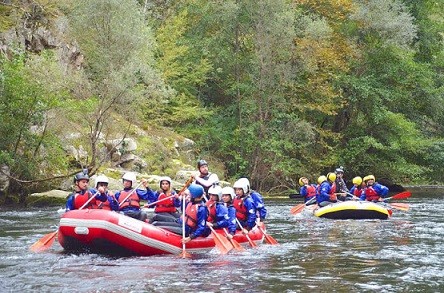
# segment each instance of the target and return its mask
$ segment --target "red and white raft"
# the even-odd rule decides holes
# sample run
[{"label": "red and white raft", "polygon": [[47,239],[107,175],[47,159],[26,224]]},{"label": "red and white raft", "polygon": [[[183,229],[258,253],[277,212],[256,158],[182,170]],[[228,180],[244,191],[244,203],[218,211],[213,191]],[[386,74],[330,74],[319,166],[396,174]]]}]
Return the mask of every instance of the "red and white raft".
[{"label": "red and white raft", "polygon": [[[166,254],[180,254],[182,251],[182,236],[169,231],[141,221],[131,218],[119,213],[111,211],[96,209],[90,209],[86,210],[76,210],[68,211],[61,217],[58,234],[58,240],[62,247],[67,251],[88,252],[115,255],[133,255],[146,256]],[[211,250],[215,247],[215,242],[213,236],[211,235],[207,237],[199,237],[185,244],[187,253],[205,253]],[[251,240],[258,244],[263,242],[264,236],[259,229],[253,228],[248,234]],[[243,235],[241,231],[237,231],[234,239],[245,247],[249,244],[248,239]],[[215,230],[223,237],[225,237],[224,230]]]}]

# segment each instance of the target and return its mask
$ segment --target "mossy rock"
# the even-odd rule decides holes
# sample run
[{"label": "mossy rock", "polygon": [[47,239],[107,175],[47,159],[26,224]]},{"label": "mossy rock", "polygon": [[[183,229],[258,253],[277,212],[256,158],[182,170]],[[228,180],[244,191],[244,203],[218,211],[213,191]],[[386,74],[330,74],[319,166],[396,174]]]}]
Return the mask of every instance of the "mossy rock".
[{"label": "mossy rock", "polygon": [[41,193],[36,193],[29,195],[26,199],[26,203],[25,201],[26,206],[33,207],[57,206],[63,205],[66,203],[67,197],[69,194],[69,192],[60,190],[52,190],[47,192]]}]

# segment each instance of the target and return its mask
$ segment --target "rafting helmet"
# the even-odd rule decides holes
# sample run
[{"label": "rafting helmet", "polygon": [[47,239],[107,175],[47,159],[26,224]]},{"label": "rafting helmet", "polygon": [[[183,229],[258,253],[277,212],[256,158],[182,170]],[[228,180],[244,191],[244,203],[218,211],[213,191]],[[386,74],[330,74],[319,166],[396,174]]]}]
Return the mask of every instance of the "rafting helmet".
[{"label": "rafting helmet", "polygon": [[222,187],[221,187],[218,185],[214,185],[210,187],[208,191],[208,195],[217,195],[219,200],[221,199],[222,191]]},{"label": "rafting helmet", "polygon": [[133,186],[134,185],[135,185],[137,180],[136,178],[136,174],[132,172],[128,172],[126,173],[122,176],[122,180],[125,181],[125,180],[127,181],[131,181]]},{"label": "rafting helmet", "polygon": [[197,163],[197,168],[200,169],[200,167],[206,165],[208,166],[208,164],[206,160],[200,159]]},{"label": "rafting helmet", "polygon": [[337,176],[336,175],[335,173],[331,172],[330,171],[327,175],[327,179],[331,182],[334,182],[335,181]]},{"label": "rafting helmet", "polygon": [[81,180],[85,180],[89,181],[89,177],[88,174],[83,171],[84,172],[81,172],[77,173],[74,177],[74,183],[75,183]]},{"label": "rafting helmet", "polygon": [[325,181],[327,181],[327,177],[324,175],[320,175],[322,176],[319,176],[317,180],[318,184],[320,184],[324,182]]},{"label": "rafting helmet", "polygon": [[228,194],[229,195],[230,195],[232,201],[235,197],[235,193],[233,188],[231,187],[225,187],[223,188],[222,189],[222,195]]},{"label": "rafting helmet", "polygon": [[249,186],[247,182],[248,181],[242,180],[247,178],[240,178],[240,179],[236,181],[233,185],[234,190],[235,189],[237,188],[242,189],[244,194],[247,194],[249,190]]},{"label": "rafting helmet", "polygon": [[98,184],[101,183],[106,183],[107,185],[109,184],[109,180],[107,176],[103,175],[100,175],[95,178],[95,185],[94,185],[97,189]]},{"label": "rafting helmet", "polygon": [[375,181],[375,176],[373,175],[368,175],[364,177],[364,182],[368,182],[366,181],[371,180]]},{"label": "rafting helmet", "polygon": [[189,193],[190,191],[191,198],[196,198],[200,197],[204,194],[204,190],[202,186],[197,184],[192,184],[188,187]]},{"label": "rafting helmet", "polygon": [[357,185],[361,185],[363,180],[360,176],[356,176],[358,177],[354,177],[352,180],[353,184]]},{"label": "rafting helmet", "polygon": [[304,186],[303,180],[308,178],[305,177],[301,177],[301,179],[300,177],[298,181],[300,186]]},{"label": "rafting helmet", "polygon": [[161,177],[159,181],[159,185],[161,189],[162,185],[162,183],[163,181],[167,181],[171,187],[171,182],[172,182],[171,178],[167,176],[163,176],[165,177]]},{"label": "rafting helmet", "polygon": [[340,166],[340,167],[335,169],[335,172],[336,174],[341,173],[343,174],[344,172],[344,170],[342,166]]}]

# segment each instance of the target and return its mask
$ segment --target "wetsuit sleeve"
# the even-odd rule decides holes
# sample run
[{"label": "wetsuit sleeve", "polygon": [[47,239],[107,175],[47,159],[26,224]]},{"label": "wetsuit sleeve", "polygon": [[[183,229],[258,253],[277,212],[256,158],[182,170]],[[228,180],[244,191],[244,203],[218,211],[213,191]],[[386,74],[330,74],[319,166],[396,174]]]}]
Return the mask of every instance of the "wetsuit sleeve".
[{"label": "wetsuit sleeve", "polygon": [[192,239],[196,238],[200,236],[203,236],[207,233],[205,233],[207,230],[206,224],[206,220],[208,216],[208,209],[204,206],[200,206],[197,215],[197,226],[196,230],[191,233],[190,234],[190,238]]}]

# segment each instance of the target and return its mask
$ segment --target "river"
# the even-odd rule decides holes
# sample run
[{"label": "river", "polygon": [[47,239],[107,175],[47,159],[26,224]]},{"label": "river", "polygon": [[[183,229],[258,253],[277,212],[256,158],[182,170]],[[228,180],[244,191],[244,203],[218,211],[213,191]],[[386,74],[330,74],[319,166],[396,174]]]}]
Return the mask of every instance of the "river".
[{"label": "river", "polygon": [[149,257],[111,257],[102,255],[65,253],[57,241],[45,253],[32,253],[27,249],[43,235],[56,230],[59,218],[55,208],[16,210],[0,209],[0,292],[222,292],[226,291],[235,292],[444,292],[444,211],[443,191],[425,194],[415,193],[407,200],[401,201],[410,204],[410,211],[395,211],[389,220],[333,220],[291,215],[289,209],[300,202],[291,199],[266,201],[269,210],[268,231],[281,245],[262,245],[257,249],[223,255],[214,250],[206,255],[195,256],[191,259],[183,259],[174,255]]}]

